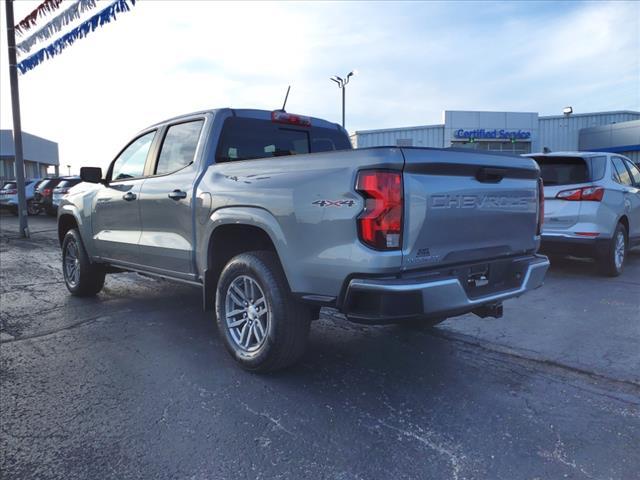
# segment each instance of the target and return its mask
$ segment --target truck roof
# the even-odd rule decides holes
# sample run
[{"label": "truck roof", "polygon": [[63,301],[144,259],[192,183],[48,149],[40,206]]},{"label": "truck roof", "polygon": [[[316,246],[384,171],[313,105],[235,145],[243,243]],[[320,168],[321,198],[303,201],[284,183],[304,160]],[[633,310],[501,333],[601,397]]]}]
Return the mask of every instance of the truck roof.
[{"label": "truck roof", "polygon": [[[211,114],[215,114],[226,110],[235,116],[240,117],[271,121],[271,115],[273,111],[268,110],[250,109],[235,109],[227,107],[226,108],[222,108],[203,110],[193,112],[169,118],[146,127],[149,128],[166,123],[172,122],[197,115]],[[339,124],[330,122],[320,118],[303,115],[311,120],[313,126],[327,128],[331,128],[341,130],[348,134]]]}]

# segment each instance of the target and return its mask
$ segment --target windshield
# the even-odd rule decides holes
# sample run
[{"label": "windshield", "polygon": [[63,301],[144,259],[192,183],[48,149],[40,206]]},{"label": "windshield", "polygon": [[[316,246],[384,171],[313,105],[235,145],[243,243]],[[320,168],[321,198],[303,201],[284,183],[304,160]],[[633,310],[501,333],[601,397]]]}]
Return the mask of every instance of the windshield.
[{"label": "windshield", "polygon": [[72,179],[70,180],[63,180],[59,183],[58,184],[56,188],[69,188],[79,183],[80,181],[81,180]]}]

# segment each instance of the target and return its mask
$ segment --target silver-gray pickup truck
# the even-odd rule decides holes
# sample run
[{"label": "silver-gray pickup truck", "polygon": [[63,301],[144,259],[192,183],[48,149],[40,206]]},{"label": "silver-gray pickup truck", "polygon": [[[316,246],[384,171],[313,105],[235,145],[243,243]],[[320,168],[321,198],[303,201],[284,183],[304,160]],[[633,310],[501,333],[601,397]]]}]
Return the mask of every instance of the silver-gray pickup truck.
[{"label": "silver-gray pickup truck", "polygon": [[502,301],[541,286],[550,262],[537,253],[543,216],[543,199],[539,168],[533,159],[460,150],[386,147],[353,150],[346,131],[334,123],[279,111],[223,109],[198,112],[161,122],[139,132],[114,159],[104,176],[99,168],[81,168],[82,183],[66,194],[59,207],[58,228],[66,287],[76,296],[96,295],[103,287],[106,273],[133,271],[188,283],[202,288],[204,310],[214,310],[221,338],[232,356],[248,371],[271,371],[294,363],[304,350],[311,320],[317,319],[322,306],[337,308],[352,322],[391,323],[431,326],[449,317],[473,312],[481,317],[502,315]]}]

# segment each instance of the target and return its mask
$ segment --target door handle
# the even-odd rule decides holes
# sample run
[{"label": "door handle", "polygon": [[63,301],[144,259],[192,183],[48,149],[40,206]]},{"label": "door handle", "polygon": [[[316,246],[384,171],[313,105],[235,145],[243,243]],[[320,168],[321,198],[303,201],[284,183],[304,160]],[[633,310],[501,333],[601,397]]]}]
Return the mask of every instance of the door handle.
[{"label": "door handle", "polygon": [[136,194],[135,194],[131,192],[126,192],[128,193],[124,194],[122,198],[126,201],[131,201],[136,200],[137,197]]},{"label": "door handle", "polygon": [[168,194],[168,197],[174,200],[179,200],[183,199],[187,197],[187,193],[178,189],[176,189]]}]

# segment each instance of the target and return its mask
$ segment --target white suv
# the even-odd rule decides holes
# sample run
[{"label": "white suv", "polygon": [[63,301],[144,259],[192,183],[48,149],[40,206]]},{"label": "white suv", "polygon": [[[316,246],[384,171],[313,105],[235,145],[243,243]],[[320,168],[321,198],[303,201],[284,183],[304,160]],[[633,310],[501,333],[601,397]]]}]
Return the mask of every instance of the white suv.
[{"label": "white suv", "polygon": [[622,273],[628,248],[640,244],[640,169],[625,156],[600,152],[556,152],[547,154],[528,154],[539,163],[544,184],[545,210],[541,249],[547,254],[565,254],[595,258],[604,274],[614,277]]}]

